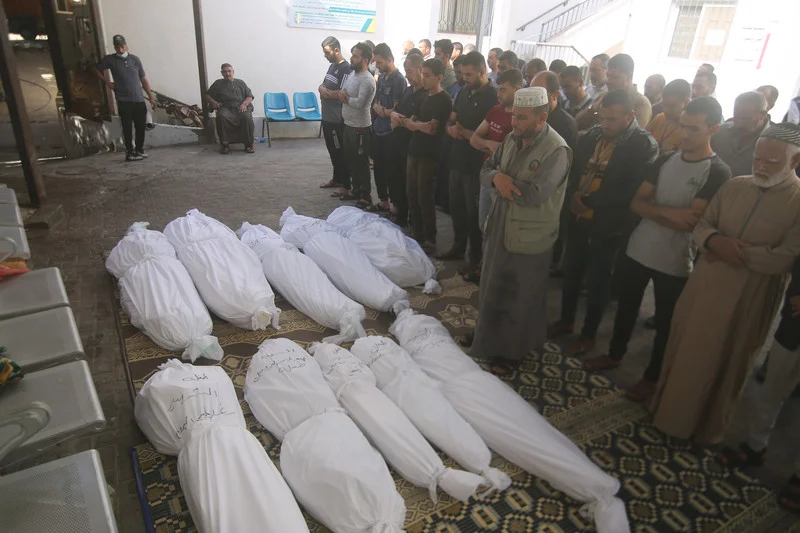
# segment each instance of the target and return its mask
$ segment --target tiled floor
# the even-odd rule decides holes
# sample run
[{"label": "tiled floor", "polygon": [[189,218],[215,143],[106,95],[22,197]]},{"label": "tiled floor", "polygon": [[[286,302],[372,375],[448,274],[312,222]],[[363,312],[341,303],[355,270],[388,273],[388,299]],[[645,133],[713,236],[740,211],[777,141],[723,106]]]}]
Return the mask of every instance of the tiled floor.
[{"label": "tiled floor", "polygon": [[[48,164],[43,167],[50,202],[63,206],[64,219],[51,230],[32,230],[28,232],[35,267],[57,266],[61,269],[109,427],[99,435],[65,443],[50,452],[18,467],[23,467],[93,447],[100,451],[108,482],[116,494],[116,513],[121,532],[142,532],[143,528],[128,449],[144,440],[136,426],[112,309],[111,281],[103,266],[103,253],[111,249],[133,221],[148,221],[159,231],[170,221],[194,206],[237,229],[241,221],[260,222],[276,228],[282,210],[291,204],[298,213],[322,217],[341,204],[317,186],[330,177],[330,163],[322,140],[277,140],[271,149],[259,144],[255,156],[236,151],[222,157],[213,146],[187,146],[153,150],[148,161],[125,163],[121,154],[108,154],[82,159]],[[768,482],[778,484],[788,477],[786,465],[791,464],[800,436],[796,422],[800,417],[800,402],[793,400],[785,408],[774,436],[767,466],[760,472]],[[610,375],[622,385],[634,383],[646,365],[652,333],[637,327],[626,362]],[[24,191],[20,168],[0,168],[0,182]],[[439,215],[440,247],[443,251],[453,238],[448,216]],[[613,315],[610,308],[599,335],[598,351],[607,347]],[[549,315],[554,318],[560,308],[558,282],[554,280],[549,303]],[[652,314],[652,297],[646,297],[641,316]]]}]

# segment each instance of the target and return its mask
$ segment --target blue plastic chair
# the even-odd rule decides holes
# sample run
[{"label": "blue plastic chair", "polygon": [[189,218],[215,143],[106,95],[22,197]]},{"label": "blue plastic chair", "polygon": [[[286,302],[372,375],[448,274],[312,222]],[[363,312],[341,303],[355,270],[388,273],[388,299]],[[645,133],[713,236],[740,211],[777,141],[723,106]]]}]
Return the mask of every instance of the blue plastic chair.
[{"label": "blue plastic chair", "polygon": [[271,141],[269,129],[269,122],[275,121],[278,122],[288,122],[297,120],[292,111],[287,93],[274,93],[266,92],[264,96],[265,119],[262,123],[262,138],[264,135],[265,126],[267,135],[268,144],[271,148]]},{"label": "blue plastic chair", "polygon": [[293,94],[293,104],[295,114],[298,120],[307,121],[320,121],[320,127],[318,137],[321,137],[322,132],[321,113],[318,100],[316,94],[312,92],[297,92]]}]

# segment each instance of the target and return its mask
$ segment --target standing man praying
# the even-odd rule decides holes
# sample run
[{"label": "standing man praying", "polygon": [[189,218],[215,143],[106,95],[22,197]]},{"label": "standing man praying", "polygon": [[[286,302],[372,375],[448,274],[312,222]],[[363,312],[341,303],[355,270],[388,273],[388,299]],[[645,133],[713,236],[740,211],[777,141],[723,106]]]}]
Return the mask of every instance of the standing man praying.
[{"label": "standing man praying", "polygon": [[436,234],[435,187],[440,146],[447,121],[450,116],[452,105],[449,95],[443,90],[441,83],[444,73],[444,65],[437,57],[424,62],[422,69],[422,84],[427,93],[417,104],[410,119],[405,119],[401,122],[412,134],[408,152],[407,167],[407,193],[410,215],[416,240],[420,242],[424,251],[432,255],[436,250]]},{"label": "standing man praying", "polygon": [[[152,109],[156,109],[156,101],[151,91],[150,84],[139,57],[129,53],[126,39],[121,35],[115,35],[112,40],[116,53],[107,55],[94,66],[94,72],[97,77],[113,90],[121,123],[126,150],[126,161],[138,161],[147,157],[144,148],[145,131],[147,110],[142,92],[142,88],[146,92]],[[110,82],[101,71],[110,70],[114,81]],[[136,131],[135,146],[133,142],[133,130],[134,126]]]},{"label": "standing man praying", "polygon": [[323,53],[330,66],[318,90],[321,101],[322,131],[333,168],[333,174],[331,179],[319,187],[324,188],[340,188],[331,196],[350,198],[351,181],[344,151],[344,123],[342,115],[342,103],[339,98],[339,92],[342,88],[346,79],[352,72],[350,65],[343,56],[340,47],[340,42],[335,37],[329,36],[322,43]]},{"label": "standing man praying", "polygon": [[[378,211],[390,211],[389,201],[390,195],[389,178],[391,159],[392,142],[391,113],[399,102],[406,87],[406,81],[394,63],[394,58],[390,48],[386,43],[379,43],[374,50],[374,60],[380,74],[377,84],[377,90],[372,109],[375,117],[373,125],[374,136],[372,150],[374,179],[379,202],[373,210]],[[391,202],[396,202],[394,197]]]},{"label": "standing man praying", "polygon": [[495,200],[487,222],[487,247],[480,287],[480,310],[471,354],[491,358],[498,363],[513,366],[519,365],[531,350],[540,349],[546,338],[546,300],[552,248],[559,231],[559,216],[565,193],[572,154],[566,143],[546,122],[550,106],[546,90],[540,86],[516,90],[513,107],[512,132],[484,164],[480,176],[482,185],[494,189]]},{"label": "standing man praying", "polygon": [[342,89],[337,93],[342,104],[342,114],[344,122],[344,151],[352,181],[352,197],[357,200],[356,206],[363,208],[371,206],[371,185],[369,161],[370,148],[372,140],[372,133],[370,109],[376,92],[376,81],[367,68],[372,59],[372,50],[367,43],[359,42],[352,49],[350,63],[354,71],[346,80]]},{"label": "standing man praying", "polygon": [[226,154],[230,152],[229,143],[244,143],[246,153],[254,153],[254,124],[252,116],[254,96],[246,83],[242,80],[234,78],[234,69],[228,62],[221,65],[222,79],[215,81],[207,91],[205,99],[217,113],[215,121],[217,132],[221,146],[221,153]]},{"label": "standing man praying", "polygon": [[454,242],[452,248],[439,258],[446,260],[462,259],[469,246],[469,264],[463,273],[466,277],[473,277],[478,270],[482,255],[481,232],[478,221],[478,204],[479,176],[485,154],[470,145],[470,140],[475,130],[482,122],[491,108],[497,104],[497,92],[486,76],[484,57],[478,52],[471,52],[464,57],[462,64],[462,72],[466,85],[456,100],[447,132],[453,140],[450,152],[450,168],[449,183],[450,209],[454,231]]}]

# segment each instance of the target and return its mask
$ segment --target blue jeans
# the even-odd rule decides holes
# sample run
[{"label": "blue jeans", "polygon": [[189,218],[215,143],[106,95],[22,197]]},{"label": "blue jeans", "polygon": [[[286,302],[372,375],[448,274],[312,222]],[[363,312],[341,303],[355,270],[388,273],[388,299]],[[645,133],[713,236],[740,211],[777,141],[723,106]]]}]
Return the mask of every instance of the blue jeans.
[{"label": "blue jeans", "polygon": [[588,296],[586,314],[581,334],[586,337],[594,339],[610,298],[611,282],[618,253],[626,243],[625,235],[601,236],[591,235],[592,224],[590,220],[580,219],[569,228],[564,256],[564,279],[562,297],[561,321],[567,324],[575,324],[577,305],[584,278],[586,278]]}]

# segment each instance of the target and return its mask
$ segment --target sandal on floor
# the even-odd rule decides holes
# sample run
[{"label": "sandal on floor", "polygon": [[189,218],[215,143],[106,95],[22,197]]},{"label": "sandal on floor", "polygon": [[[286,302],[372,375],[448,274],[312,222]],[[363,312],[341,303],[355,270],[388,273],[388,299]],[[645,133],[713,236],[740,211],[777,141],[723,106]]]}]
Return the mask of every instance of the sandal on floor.
[{"label": "sandal on floor", "polygon": [[254,154],[255,152],[254,148],[253,146],[249,146],[245,148],[245,152],[249,154]]},{"label": "sandal on floor", "polygon": [[350,192],[351,191],[346,191],[339,196],[339,200],[342,201],[348,201],[357,200],[357,197]]},{"label": "sandal on floor", "polygon": [[456,338],[457,345],[467,348],[471,347],[474,341],[474,337],[475,335],[474,330],[462,336]]},{"label": "sandal on floor", "polygon": [[221,152],[221,154],[226,154],[230,153],[230,146],[228,145],[222,145]]},{"label": "sandal on floor", "polygon": [[368,201],[363,199],[359,199],[354,206],[368,211],[372,204]]},{"label": "sandal on floor", "polygon": [[744,468],[763,465],[766,449],[757,452],[744,443],[740,443],[738,450],[729,447],[725,447],[720,450],[717,455],[718,460],[724,465],[730,468]]},{"label": "sandal on floor", "polygon": [[474,266],[466,269],[461,273],[462,279],[466,282],[470,283],[479,284],[481,275],[481,266]]},{"label": "sandal on floor", "polygon": [[778,500],[780,505],[787,510],[800,515],[800,479],[795,474],[789,481],[779,494]]},{"label": "sandal on floor", "polygon": [[323,189],[330,188],[341,188],[342,186],[341,184],[331,179],[327,182],[319,186],[319,187]]},{"label": "sandal on floor", "polygon": [[599,356],[587,359],[583,363],[583,369],[589,372],[598,372],[606,370],[614,369],[620,366],[621,362],[612,358],[608,355],[604,354]]}]

